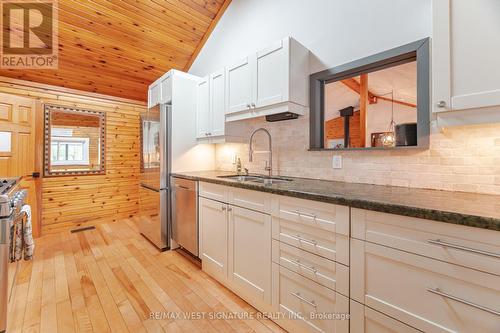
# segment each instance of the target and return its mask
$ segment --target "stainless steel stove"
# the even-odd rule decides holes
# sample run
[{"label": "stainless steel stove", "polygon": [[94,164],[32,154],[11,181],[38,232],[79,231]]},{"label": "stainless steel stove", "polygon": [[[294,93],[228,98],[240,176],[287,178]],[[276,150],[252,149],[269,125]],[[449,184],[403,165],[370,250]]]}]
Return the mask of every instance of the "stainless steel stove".
[{"label": "stainless steel stove", "polygon": [[19,193],[17,191],[20,179],[21,178],[0,178],[0,218],[10,217],[13,207],[13,201]]},{"label": "stainless steel stove", "polygon": [[0,333],[6,332],[8,307],[10,300],[11,291],[13,286],[9,285],[9,281],[13,281],[18,269],[17,263],[10,263],[10,256],[12,249],[12,236],[15,232],[16,224],[17,219],[22,218],[21,209],[25,202],[27,191],[19,188],[20,178],[0,178]]}]

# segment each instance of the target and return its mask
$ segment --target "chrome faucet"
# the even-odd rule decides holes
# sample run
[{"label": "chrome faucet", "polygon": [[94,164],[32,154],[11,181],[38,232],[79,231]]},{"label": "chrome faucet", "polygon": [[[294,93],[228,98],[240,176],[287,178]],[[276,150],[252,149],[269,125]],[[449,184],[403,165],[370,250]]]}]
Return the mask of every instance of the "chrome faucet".
[{"label": "chrome faucet", "polygon": [[[268,171],[270,178],[272,175],[272,140],[271,135],[268,130],[267,130],[263,128],[259,128],[252,133],[250,137],[249,144],[249,162],[253,162],[253,154],[256,153],[268,153],[269,155],[269,161],[266,161],[266,163],[265,170]],[[262,131],[267,134],[267,135],[269,139],[269,150],[267,151],[262,151],[254,152],[253,149],[253,138],[255,134],[260,131]]]}]

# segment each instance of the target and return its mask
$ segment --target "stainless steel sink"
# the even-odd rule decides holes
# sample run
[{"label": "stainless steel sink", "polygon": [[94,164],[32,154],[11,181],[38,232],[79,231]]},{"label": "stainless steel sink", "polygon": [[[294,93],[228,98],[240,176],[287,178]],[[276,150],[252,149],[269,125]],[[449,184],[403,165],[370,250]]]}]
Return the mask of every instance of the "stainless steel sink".
[{"label": "stainless steel sink", "polygon": [[220,176],[217,178],[224,178],[229,179],[236,180],[240,182],[248,182],[261,183],[265,185],[271,185],[276,183],[280,183],[289,182],[293,180],[291,179],[280,177],[273,177],[257,175],[230,175],[228,176]]},{"label": "stainless steel sink", "polygon": [[230,175],[228,176],[218,176],[218,178],[222,178],[235,180],[240,182],[249,181],[253,181],[258,180],[261,178],[257,176],[235,175]]}]

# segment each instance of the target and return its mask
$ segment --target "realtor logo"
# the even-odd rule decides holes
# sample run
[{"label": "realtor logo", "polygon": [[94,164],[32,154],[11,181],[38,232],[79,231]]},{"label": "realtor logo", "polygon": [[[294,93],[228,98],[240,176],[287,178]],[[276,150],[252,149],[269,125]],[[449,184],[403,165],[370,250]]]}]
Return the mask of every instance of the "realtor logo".
[{"label": "realtor logo", "polygon": [[9,69],[58,69],[58,21],[57,0],[1,0],[1,24],[2,28],[0,60],[0,68]]}]

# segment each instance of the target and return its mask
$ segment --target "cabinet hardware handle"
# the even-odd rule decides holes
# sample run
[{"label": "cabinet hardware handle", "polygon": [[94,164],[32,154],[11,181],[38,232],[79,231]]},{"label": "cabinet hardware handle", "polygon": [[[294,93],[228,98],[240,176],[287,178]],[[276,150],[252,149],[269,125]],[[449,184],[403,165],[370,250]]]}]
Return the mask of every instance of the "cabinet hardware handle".
[{"label": "cabinet hardware handle", "polygon": [[228,210],[230,212],[233,210],[232,207],[228,207],[227,211]]},{"label": "cabinet hardware handle", "polygon": [[252,106],[249,104],[246,105],[248,109],[249,108]]},{"label": "cabinet hardware handle", "polygon": [[484,311],[495,315],[500,316],[500,312],[471,302],[463,299],[443,292],[438,288],[427,288],[427,291],[441,296],[447,298],[454,300],[461,303]]},{"label": "cabinet hardware handle", "polygon": [[314,214],[304,213],[297,209],[296,211],[295,209],[295,213],[300,217],[303,216],[311,218],[314,220],[316,220],[317,216]]},{"label": "cabinet hardware handle", "polygon": [[303,238],[299,235],[296,235],[294,238],[300,242],[302,242],[313,245],[313,246],[317,246],[317,241],[315,240],[308,240]]},{"label": "cabinet hardware handle", "polygon": [[315,308],[316,310],[317,306],[317,305],[314,300],[310,301],[301,296],[300,293],[297,292],[297,293],[290,292],[290,296],[291,295],[297,298],[301,301]]},{"label": "cabinet hardware handle", "polygon": [[476,249],[463,246],[450,243],[443,241],[439,239],[434,240],[430,239],[431,240],[427,240],[427,242],[432,244],[455,249],[473,253],[478,254],[484,255],[500,259],[500,254],[495,253]]},{"label": "cabinet hardware handle", "polygon": [[226,207],[224,204],[221,208],[222,211],[226,211]]},{"label": "cabinet hardware handle", "polygon": [[443,108],[446,107],[446,102],[444,101],[439,101],[437,104],[437,105],[439,108]]},{"label": "cabinet hardware handle", "polygon": [[315,274],[317,273],[317,269],[314,267],[310,267],[305,265],[300,262],[300,260],[295,260],[295,263],[301,268],[305,269],[314,273]]},{"label": "cabinet hardware handle", "polygon": [[251,105],[254,109],[256,105],[255,104],[255,103],[251,103]]}]

